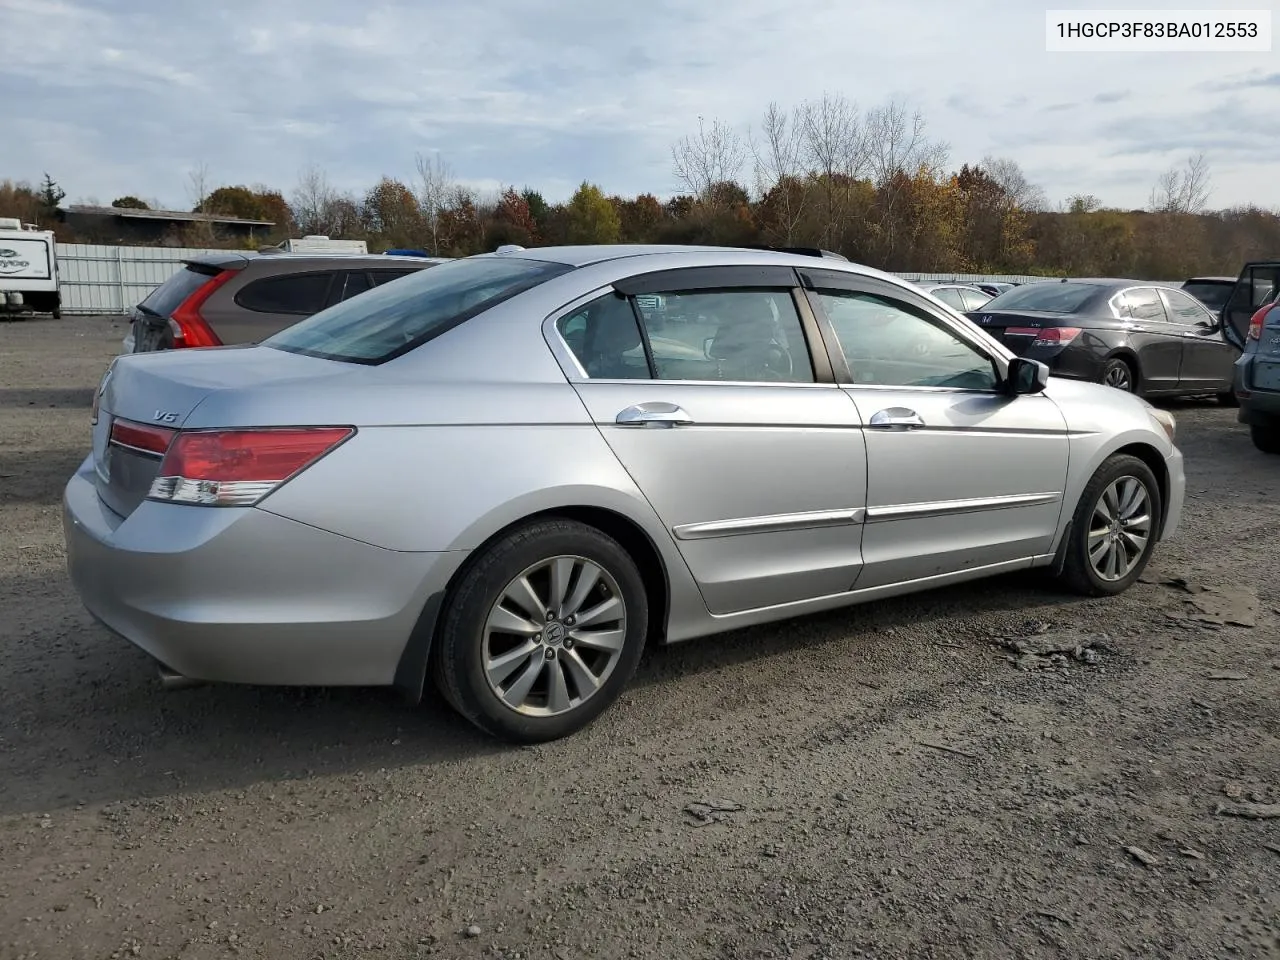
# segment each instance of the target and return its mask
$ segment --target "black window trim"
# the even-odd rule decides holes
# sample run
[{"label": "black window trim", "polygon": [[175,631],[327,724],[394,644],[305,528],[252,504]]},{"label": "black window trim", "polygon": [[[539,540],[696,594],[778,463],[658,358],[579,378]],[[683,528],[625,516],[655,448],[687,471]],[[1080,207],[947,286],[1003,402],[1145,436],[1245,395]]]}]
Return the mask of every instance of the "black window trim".
[{"label": "black window trim", "polygon": [[[333,305],[330,300],[333,295],[336,277],[345,276],[346,271],[340,268],[330,267],[322,269],[272,274],[249,279],[234,295],[233,302],[242,309],[255,314],[309,317]],[[243,302],[241,298],[257,284],[328,274],[329,279],[319,309],[310,311],[284,310],[267,311],[256,309]]]},{"label": "black window trim", "polygon": [[[942,313],[925,297],[911,290],[878,279],[857,274],[800,268],[798,272],[802,282],[803,292],[815,317],[834,373],[835,381],[843,387],[888,390],[920,390],[990,394],[998,391],[1007,377],[1009,358],[1003,355],[1000,349],[994,349],[953,318]],[[860,384],[854,380],[834,328],[817,298],[822,290],[868,294],[902,302],[923,314],[960,340],[992,364],[997,383],[993,390],[953,387]]]}]

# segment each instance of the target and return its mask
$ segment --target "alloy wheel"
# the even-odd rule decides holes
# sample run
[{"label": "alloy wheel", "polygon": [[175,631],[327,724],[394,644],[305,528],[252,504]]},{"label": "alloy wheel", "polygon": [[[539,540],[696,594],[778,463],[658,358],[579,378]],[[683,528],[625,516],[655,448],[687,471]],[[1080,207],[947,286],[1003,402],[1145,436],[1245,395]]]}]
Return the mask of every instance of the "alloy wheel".
[{"label": "alloy wheel", "polygon": [[626,606],[615,578],[600,565],[580,556],[558,556],[536,563],[511,580],[491,608],[485,624],[482,655],[484,675],[492,692],[509,708],[524,715],[542,717],[561,715],[578,707],[600,689],[618,664],[626,636]]},{"label": "alloy wheel", "polygon": [[1113,582],[1123,579],[1136,567],[1145,552],[1152,529],[1151,500],[1146,486],[1134,476],[1121,476],[1105,488],[1095,504],[1088,534],[1087,547],[1089,560],[1095,574],[1104,581]]},{"label": "alloy wheel", "polygon": [[1105,385],[1128,392],[1132,392],[1132,381],[1128,367],[1123,363],[1117,363],[1107,370],[1104,379]]}]

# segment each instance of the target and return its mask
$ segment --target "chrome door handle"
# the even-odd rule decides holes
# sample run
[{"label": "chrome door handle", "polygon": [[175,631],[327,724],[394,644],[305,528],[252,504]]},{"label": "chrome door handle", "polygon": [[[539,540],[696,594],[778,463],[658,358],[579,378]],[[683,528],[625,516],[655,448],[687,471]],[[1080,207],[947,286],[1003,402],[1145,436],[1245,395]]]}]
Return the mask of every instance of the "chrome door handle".
[{"label": "chrome door handle", "polygon": [[695,422],[690,415],[677,404],[660,401],[650,401],[629,406],[618,413],[615,421],[618,426],[633,427],[670,427],[691,425]]},{"label": "chrome door handle", "polygon": [[887,430],[908,430],[925,426],[923,419],[912,409],[901,407],[895,407],[879,411],[870,417],[869,426],[873,428]]}]

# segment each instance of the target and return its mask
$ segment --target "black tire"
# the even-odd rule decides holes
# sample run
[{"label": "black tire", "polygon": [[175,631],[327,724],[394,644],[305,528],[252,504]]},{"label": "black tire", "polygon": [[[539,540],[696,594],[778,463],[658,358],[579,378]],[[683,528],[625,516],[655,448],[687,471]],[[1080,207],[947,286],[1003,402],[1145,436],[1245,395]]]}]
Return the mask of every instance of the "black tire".
[{"label": "black tire", "polygon": [[1280,454],[1280,427],[1255,425],[1250,425],[1250,434],[1253,444],[1259,451],[1269,454]]},{"label": "black tire", "polygon": [[1219,404],[1225,407],[1239,407],[1239,400],[1233,391],[1218,393],[1216,397]]},{"label": "black tire", "polygon": [[52,312],[52,318],[59,321],[62,317],[62,313],[60,308],[55,308]]},{"label": "black tire", "polygon": [[1136,372],[1129,362],[1121,358],[1111,358],[1105,363],[1101,373],[1100,382],[1104,385],[1136,394],[1138,381]]},{"label": "black tire", "polygon": [[[1107,459],[1098,469],[1087,485],[1074,512],[1061,580],[1073,591],[1086,596],[1107,596],[1119,594],[1128,589],[1142,574],[1154,549],[1162,513],[1162,503],[1159,485],[1151,469],[1141,460],[1131,455],[1117,454]],[[1147,540],[1132,568],[1122,577],[1112,580],[1104,579],[1094,568],[1089,556],[1089,541],[1096,508],[1105,490],[1122,478],[1133,478],[1143,485],[1148,498],[1150,522]]]},{"label": "black tire", "polygon": [[[575,521],[553,519],[530,523],[505,534],[473,557],[449,600],[433,648],[433,672],[437,688],[458,713],[492,736],[515,743],[537,743],[562,738],[587,726],[616,700],[634,672],[643,651],[648,628],[648,603],[643,581],[634,561],[619,543],[596,528]],[[530,716],[509,706],[491,686],[484,669],[487,620],[508,586],[531,567],[556,557],[580,557],[600,567],[615,583],[625,609],[622,647],[611,670],[596,691],[565,712],[544,716]],[[565,648],[558,649],[558,656],[565,657]]]}]

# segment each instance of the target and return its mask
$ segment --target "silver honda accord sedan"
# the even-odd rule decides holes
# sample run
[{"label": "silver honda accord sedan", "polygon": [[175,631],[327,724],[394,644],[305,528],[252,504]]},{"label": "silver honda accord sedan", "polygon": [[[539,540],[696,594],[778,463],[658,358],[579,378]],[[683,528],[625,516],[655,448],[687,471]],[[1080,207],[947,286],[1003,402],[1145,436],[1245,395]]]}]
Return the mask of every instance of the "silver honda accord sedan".
[{"label": "silver honda accord sedan", "polygon": [[150,655],[169,678],[261,684],[398,686],[420,699],[428,676],[459,713],[493,735],[520,742],[546,741],[581,729],[620,695],[649,640],[668,643],[1014,570],[1043,567],[1073,589],[1096,597],[1125,591],[1180,521],[1185,480],[1172,417],[1132,395],[1088,383],[1051,378],[914,285],[828,255],[703,247],[599,246],[509,250],[452,261],[340,303],[256,345],[131,355],[115,359],[94,400],[92,451],[65,488],[64,521],[70,577],[90,612]]}]

